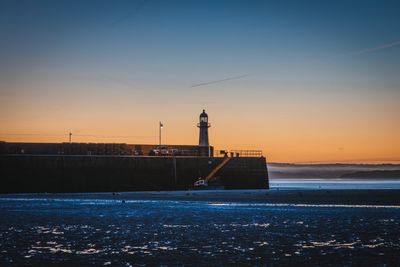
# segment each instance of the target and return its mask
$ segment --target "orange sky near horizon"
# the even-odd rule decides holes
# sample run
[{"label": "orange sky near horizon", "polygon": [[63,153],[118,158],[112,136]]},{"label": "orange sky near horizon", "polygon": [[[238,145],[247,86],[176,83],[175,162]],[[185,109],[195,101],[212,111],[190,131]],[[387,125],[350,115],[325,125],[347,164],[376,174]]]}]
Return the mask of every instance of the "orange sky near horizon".
[{"label": "orange sky near horizon", "polygon": [[[288,98],[288,93],[261,91],[251,94],[235,93],[241,90],[240,83],[230,88],[233,93],[227,96],[224,90],[212,93],[212,89],[202,89],[188,97],[183,94],[179,96],[165,92],[156,97],[150,92],[144,92],[140,97],[133,94],[118,93],[103,95],[92,90],[59,91],[55,92],[43,89],[25,91],[25,97],[21,98],[19,94],[8,93],[2,95],[0,111],[0,140],[24,142],[64,142],[68,140],[68,132],[73,132],[73,142],[104,142],[147,143],[154,144],[158,143],[158,120],[163,122],[163,143],[172,144],[198,144],[198,117],[204,107],[209,115],[210,129],[210,142],[217,149],[261,149],[270,162],[392,162],[400,160],[400,125],[397,120],[400,112],[396,98],[389,98],[372,93],[363,97],[325,91],[294,94]],[[208,95],[201,99],[202,92]]]}]

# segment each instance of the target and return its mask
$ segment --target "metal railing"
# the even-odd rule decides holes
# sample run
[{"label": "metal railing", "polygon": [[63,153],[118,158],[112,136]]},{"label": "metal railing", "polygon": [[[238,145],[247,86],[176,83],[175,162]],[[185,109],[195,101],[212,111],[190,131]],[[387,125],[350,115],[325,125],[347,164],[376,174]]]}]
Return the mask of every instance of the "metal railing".
[{"label": "metal railing", "polygon": [[263,157],[262,150],[215,150],[214,156],[218,157],[221,156],[240,157]]}]

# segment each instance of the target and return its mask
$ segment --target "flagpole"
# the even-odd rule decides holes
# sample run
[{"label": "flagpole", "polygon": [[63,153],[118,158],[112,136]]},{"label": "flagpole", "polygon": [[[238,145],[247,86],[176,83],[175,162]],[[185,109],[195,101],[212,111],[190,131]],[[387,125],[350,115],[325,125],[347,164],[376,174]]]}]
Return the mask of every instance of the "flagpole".
[{"label": "flagpole", "polygon": [[159,125],[159,146],[161,146],[161,130],[163,125],[162,124],[160,120]]}]

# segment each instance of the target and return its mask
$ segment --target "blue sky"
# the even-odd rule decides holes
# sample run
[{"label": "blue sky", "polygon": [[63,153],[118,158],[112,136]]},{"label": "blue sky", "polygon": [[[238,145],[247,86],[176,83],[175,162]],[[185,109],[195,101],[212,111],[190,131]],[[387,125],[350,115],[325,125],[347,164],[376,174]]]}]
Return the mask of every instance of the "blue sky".
[{"label": "blue sky", "polygon": [[278,68],[292,69],[302,65],[308,68],[339,64],[349,67],[355,74],[359,71],[394,73],[398,70],[399,49],[391,48],[360,56],[343,56],[357,51],[400,40],[400,3],[396,1],[150,1],[2,1],[0,14],[2,38],[1,46],[2,68],[8,68],[8,63],[17,64],[21,61],[53,69],[55,65],[64,73],[72,69],[86,68],[116,76],[129,76],[134,72],[153,72],[159,77],[179,74],[182,81],[189,83],[208,78],[253,73],[264,73]]}]

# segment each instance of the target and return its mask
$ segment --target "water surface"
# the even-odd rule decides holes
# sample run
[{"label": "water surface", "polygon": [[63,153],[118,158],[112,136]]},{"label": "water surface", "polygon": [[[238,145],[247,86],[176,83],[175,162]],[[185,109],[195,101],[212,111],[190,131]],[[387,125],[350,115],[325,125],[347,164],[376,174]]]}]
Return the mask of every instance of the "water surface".
[{"label": "water surface", "polygon": [[382,264],[397,264],[400,260],[400,209],[395,207],[339,206],[314,205],[310,206],[254,203],[139,200],[85,199],[74,197],[39,199],[33,195],[0,197],[0,266],[21,266],[26,265],[49,266],[80,266],[84,265],[105,266],[133,266],[145,264],[156,265],[258,265],[335,264],[339,265],[348,264],[373,265]]}]

